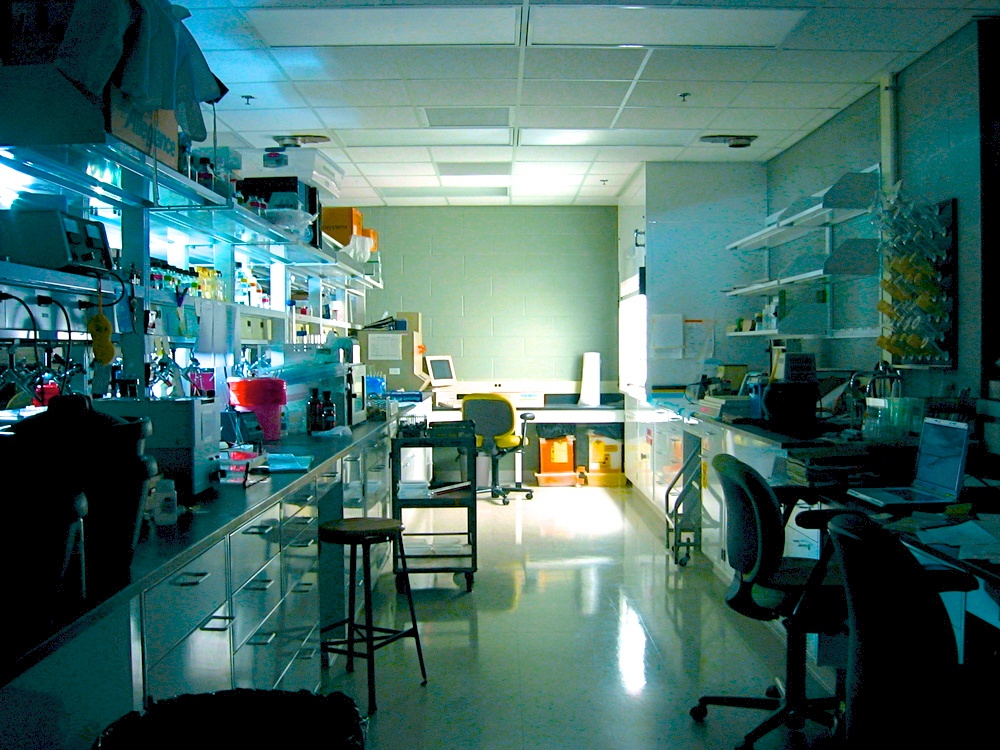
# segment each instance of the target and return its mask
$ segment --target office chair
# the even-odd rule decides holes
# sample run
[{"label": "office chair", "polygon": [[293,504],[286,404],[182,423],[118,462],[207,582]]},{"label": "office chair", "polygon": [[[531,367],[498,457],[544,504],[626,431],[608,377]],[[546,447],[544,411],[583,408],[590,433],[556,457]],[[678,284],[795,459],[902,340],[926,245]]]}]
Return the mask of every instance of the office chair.
[{"label": "office chair", "polygon": [[501,394],[491,393],[466,394],[462,399],[462,418],[474,422],[476,436],[477,454],[488,455],[491,461],[490,486],[477,487],[477,491],[490,491],[493,498],[501,498],[504,505],[509,503],[508,495],[512,492],[524,492],[526,499],[532,499],[533,493],[531,489],[522,486],[519,480],[512,486],[501,486],[499,463],[501,458],[509,453],[520,452],[527,443],[526,430],[527,422],[534,419],[534,413],[525,412],[520,415],[521,427],[519,436],[515,431],[517,421],[515,408],[511,401]]},{"label": "office chair", "polygon": [[981,672],[976,664],[959,665],[955,632],[939,593],[946,591],[970,591],[979,587],[976,577],[962,570],[923,566],[898,537],[866,515],[851,513],[832,518],[827,529],[838,556],[847,595],[849,644],[846,679],[846,710],[840,733],[848,747],[875,746],[880,738],[889,737],[898,747],[976,746],[984,732],[995,731],[983,725],[996,712],[997,700],[996,676],[988,666]]},{"label": "office chair", "polygon": [[[743,616],[762,621],[780,620],[786,632],[786,659],[784,683],[770,687],[763,697],[703,695],[689,712],[696,721],[703,721],[710,705],[771,710],[772,714],[744,737],[738,748],[752,748],[756,741],[781,725],[800,730],[808,719],[829,728],[835,727],[841,696],[808,698],[806,687],[806,642],[808,633],[836,634],[843,631],[846,615],[845,595],[835,570],[824,561],[784,556],[784,527],[794,505],[788,497],[783,505],[774,491],[756,470],[730,455],[720,454],[713,459],[712,465],[721,479],[726,510],[726,536],[728,561],[735,570],[733,579],[726,592],[725,602]],[[823,511],[806,511],[799,516],[814,514],[809,528],[818,528],[826,516]]]}]

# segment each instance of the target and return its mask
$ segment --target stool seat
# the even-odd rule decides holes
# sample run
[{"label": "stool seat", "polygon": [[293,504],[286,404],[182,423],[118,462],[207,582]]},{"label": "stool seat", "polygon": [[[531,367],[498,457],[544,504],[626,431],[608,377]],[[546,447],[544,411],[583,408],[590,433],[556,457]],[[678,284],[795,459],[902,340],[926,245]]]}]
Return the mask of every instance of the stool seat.
[{"label": "stool seat", "polygon": [[345,545],[365,542],[372,543],[388,542],[394,539],[396,535],[401,533],[405,528],[401,521],[392,518],[370,517],[357,517],[322,523],[319,528],[319,537],[321,541]]},{"label": "stool seat", "polygon": [[[422,679],[425,686],[427,679],[403,544],[403,523],[395,518],[373,517],[353,517],[324,523],[319,526],[320,543],[341,545],[350,549],[350,569],[348,577],[348,608],[346,617],[322,629],[321,652],[323,668],[329,666],[327,653],[346,655],[346,671],[353,672],[355,658],[367,661],[368,693],[368,715],[377,710],[375,687],[375,651],[402,638],[414,638]],[[398,593],[405,593],[410,615],[410,626],[405,628],[380,627],[374,624],[372,599],[373,577],[371,558],[371,546],[387,542],[395,545],[400,562],[404,588]],[[357,553],[360,546],[362,555],[362,585],[364,600],[364,622],[354,622],[356,612]],[[344,632],[343,637],[333,634],[342,628]]]}]

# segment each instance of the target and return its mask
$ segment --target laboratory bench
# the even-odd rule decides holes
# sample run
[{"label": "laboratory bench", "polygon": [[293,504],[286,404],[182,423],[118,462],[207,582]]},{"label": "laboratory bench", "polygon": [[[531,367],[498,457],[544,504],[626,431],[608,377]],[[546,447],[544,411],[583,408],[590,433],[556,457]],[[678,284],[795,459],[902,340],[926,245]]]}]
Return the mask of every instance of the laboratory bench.
[{"label": "laboratory bench", "polygon": [[[209,692],[236,687],[318,690],[321,679],[318,641],[321,624],[343,617],[347,585],[343,554],[319,555],[318,524],[347,515],[390,515],[389,452],[397,421],[361,422],[349,434],[298,435],[263,444],[267,452],[313,457],[308,469],[299,472],[250,475],[248,485],[213,482],[209,490],[195,497],[174,526],[145,525],[133,557],[130,582],[68,623],[4,667],[0,685],[0,747],[51,747],[85,750],[108,723],[148,702],[187,692]],[[387,548],[373,564],[383,566],[390,562]]]}]

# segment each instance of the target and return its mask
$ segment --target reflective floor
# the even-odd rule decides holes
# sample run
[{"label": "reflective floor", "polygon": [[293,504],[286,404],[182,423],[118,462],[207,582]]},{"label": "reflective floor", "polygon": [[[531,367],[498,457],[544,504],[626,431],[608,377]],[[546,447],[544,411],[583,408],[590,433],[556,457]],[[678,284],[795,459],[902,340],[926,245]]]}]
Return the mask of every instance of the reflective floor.
[{"label": "reflective floor", "polygon": [[[761,711],[712,707],[704,724],[695,723],[687,713],[701,693],[759,695],[783,669],[783,643],[772,628],[734,614],[722,601],[724,586],[701,557],[680,568],[667,557],[660,531],[645,520],[628,488],[537,488],[532,501],[517,497],[506,507],[482,496],[478,504],[479,560],[472,593],[467,593],[464,576],[447,573],[413,575],[412,582],[429,683],[422,687],[413,639],[404,639],[377,651],[376,664],[378,711],[368,719],[367,746],[370,750],[404,750],[484,748],[503,750],[682,748],[730,748],[767,715]],[[367,711],[365,662],[348,676],[340,657],[328,669],[326,689],[346,691]],[[378,585],[376,614],[383,624],[408,622],[405,597],[396,597],[392,575],[383,575]],[[756,744],[756,748],[808,747],[826,731],[809,724],[804,733],[779,729]],[[434,510],[435,516],[405,519],[409,529],[444,528],[463,519],[452,510]]]}]

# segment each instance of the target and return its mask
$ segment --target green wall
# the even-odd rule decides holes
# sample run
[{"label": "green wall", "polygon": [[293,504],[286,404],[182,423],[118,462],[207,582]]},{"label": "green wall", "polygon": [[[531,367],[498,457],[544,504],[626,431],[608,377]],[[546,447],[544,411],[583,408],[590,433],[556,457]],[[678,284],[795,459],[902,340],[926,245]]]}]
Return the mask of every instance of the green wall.
[{"label": "green wall", "polygon": [[600,351],[603,381],[617,381],[617,208],[613,206],[577,207],[542,206],[490,207],[363,207],[364,225],[378,230],[385,290],[371,290],[367,303],[368,322],[403,310],[423,313],[423,340],[429,354],[453,354],[458,375],[463,380],[516,379],[580,379],[583,352]]}]

